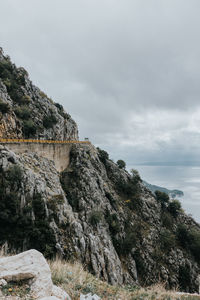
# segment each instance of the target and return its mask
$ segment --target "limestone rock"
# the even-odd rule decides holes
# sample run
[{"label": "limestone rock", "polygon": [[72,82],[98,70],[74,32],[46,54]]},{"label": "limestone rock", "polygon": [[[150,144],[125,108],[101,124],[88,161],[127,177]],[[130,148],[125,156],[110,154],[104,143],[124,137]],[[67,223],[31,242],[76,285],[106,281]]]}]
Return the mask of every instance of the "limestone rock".
[{"label": "limestone rock", "polygon": [[71,299],[67,293],[62,289],[61,288],[54,285],[53,284],[52,292],[52,296],[56,297],[63,300],[71,300]]},{"label": "limestone rock", "polygon": [[3,279],[1,279],[0,282],[0,286],[4,286],[7,285],[7,281]]},{"label": "limestone rock", "polygon": [[81,294],[80,296],[80,300],[100,300],[101,298],[95,294],[93,295],[90,293],[86,295]]},{"label": "limestone rock", "polygon": [[1,283],[5,285],[5,280],[10,281],[14,281],[29,280],[31,291],[31,295],[36,298],[42,298],[55,300],[56,299],[67,300],[71,300],[68,294],[60,288],[54,285],[53,284],[51,278],[51,272],[49,266],[44,257],[41,253],[35,250],[31,250],[24,252],[14,256],[5,257],[0,259],[0,273]]},{"label": "limestone rock", "polygon": [[34,296],[38,298],[51,295],[53,286],[51,278],[51,274],[49,266],[41,253],[35,250],[31,250],[24,252],[14,256],[5,257],[0,259],[0,278],[5,280],[9,282],[10,281],[18,281],[27,279],[31,279],[31,290]]}]

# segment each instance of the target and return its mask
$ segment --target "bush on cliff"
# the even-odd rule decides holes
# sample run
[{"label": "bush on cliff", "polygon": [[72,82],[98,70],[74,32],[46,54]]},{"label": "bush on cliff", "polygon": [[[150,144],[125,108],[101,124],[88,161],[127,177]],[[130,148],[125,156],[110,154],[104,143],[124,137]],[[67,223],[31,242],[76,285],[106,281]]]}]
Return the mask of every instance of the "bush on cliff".
[{"label": "bush on cliff", "polygon": [[20,193],[21,183],[23,179],[23,170],[17,165],[13,165],[5,172],[0,169],[0,241],[0,245],[3,245],[6,241],[11,249],[17,249],[19,252],[25,248],[34,248],[42,252],[45,256],[50,257],[54,254],[56,241],[53,231],[50,227],[46,214],[44,200],[40,194],[36,193],[31,197],[25,199],[26,205],[23,207],[21,203],[21,195]]},{"label": "bush on cliff", "polygon": [[92,211],[89,217],[89,221],[91,225],[96,226],[99,224],[102,219],[102,217],[103,217],[101,212],[99,211],[94,211],[96,210]]},{"label": "bush on cliff", "polygon": [[19,183],[18,184],[21,182],[23,176],[23,172],[20,166],[16,165],[14,165],[10,167],[7,172],[7,178],[10,183],[11,184]]},{"label": "bush on cliff", "polygon": [[118,159],[117,164],[120,169],[125,169],[126,168],[126,164],[123,160],[119,160]]},{"label": "bush on cliff", "polygon": [[25,75],[27,75],[27,73],[23,68],[17,69],[15,65],[11,63],[10,59],[7,56],[7,58],[0,62],[0,76],[7,89],[8,93],[12,100],[20,104],[24,104],[24,93],[21,87],[25,85]]},{"label": "bush on cliff", "polygon": [[176,235],[177,239],[182,247],[187,250],[190,250],[193,255],[199,264],[200,262],[200,232],[192,228],[187,228],[187,226],[183,224],[179,224],[177,228]]},{"label": "bush on cliff", "polygon": [[119,179],[116,186],[118,191],[125,200],[125,204],[132,210],[136,209],[137,210],[141,207],[142,203],[140,199],[141,195],[141,185],[140,187],[141,179],[138,172],[138,174],[136,174],[134,173],[128,181],[124,181],[123,178],[119,178]]},{"label": "bush on cliff", "polygon": [[105,161],[109,159],[109,155],[106,151],[101,149],[97,147],[99,159],[103,162],[101,163],[105,164],[107,162]]},{"label": "bush on cliff", "polygon": [[181,204],[180,201],[176,200],[173,200],[173,201],[169,203],[168,208],[169,211],[173,217],[177,217],[180,212],[182,207],[181,208]]},{"label": "bush on cliff", "polygon": [[23,120],[29,120],[31,115],[31,112],[28,106],[24,105],[25,106],[17,107],[14,111],[17,116],[18,117]]},{"label": "bush on cliff", "polygon": [[43,126],[47,129],[51,128],[57,123],[57,119],[56,118],[53,114],[52,112],[50,115],[44,117],[43,120]]},{"label": "bush on cliff", "polygon": [[8,103],[3,102],[0,98],[0,112],[3,114],[7,113],[8,111],[9,113],[10,108],[8,104]]},{"label": "bush on cliff", "polygon": [[24,120],[23,123],[23,131],[25,138],[29,138],[34,136],[36,132],[37,128],[33,121],[30,119],[26,120]]},{"label": "bush on cliff", "polygon": [[161,204],[161,208],[164,209],[166,209],[169,203],[169,197],[165,192],[157,191],[159,190],[155,191],[156,198],[159,203]]},{"label": "bush on cliff", "polygon": [[161,249],[168,251],[175,246],[175,237],[173,233],[166,229],[163,229],[160,234],[160,237]]}]

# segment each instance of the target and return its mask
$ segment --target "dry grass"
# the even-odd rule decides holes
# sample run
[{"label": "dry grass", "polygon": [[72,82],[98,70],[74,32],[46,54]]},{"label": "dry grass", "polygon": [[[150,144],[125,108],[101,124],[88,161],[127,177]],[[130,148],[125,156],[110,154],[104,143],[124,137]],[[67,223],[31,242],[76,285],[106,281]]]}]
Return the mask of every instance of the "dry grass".
[{"label": "dry grass", "polygon": [[60,286],[71,296],[72,300],[76,300],[80,299],[80,293],[86,294],[89,293],[96,294],[101,297],[102,300],[144,300],[148,299],[153,300],[181,300],[185,299],[190,300],[199,300],[200,296],[196,296],[178,295],[173,291],[166,291],[162,284],[155,285],[148,288],[139,288],[132,286],[112,286],[98,279],[84,270],[82,265],[78,263],[73,264],[56,259],[56,260],[49,262],[52,273],[52,277],[54,284]]}]

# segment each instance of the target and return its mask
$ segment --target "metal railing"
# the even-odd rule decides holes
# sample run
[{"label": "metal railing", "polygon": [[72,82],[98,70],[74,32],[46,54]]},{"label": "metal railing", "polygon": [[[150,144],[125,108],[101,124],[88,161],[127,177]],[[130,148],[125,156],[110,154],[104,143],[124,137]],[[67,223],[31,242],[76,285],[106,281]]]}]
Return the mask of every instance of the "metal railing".
[{"label": "metal railing", "polygon": [[51,144],[91,144],[90,141],[86,141],[68,140],[63,141],[57,140],[51,140],[33,139],[14,139],[4,138],[0,138],[0,143],[34,143]]}]

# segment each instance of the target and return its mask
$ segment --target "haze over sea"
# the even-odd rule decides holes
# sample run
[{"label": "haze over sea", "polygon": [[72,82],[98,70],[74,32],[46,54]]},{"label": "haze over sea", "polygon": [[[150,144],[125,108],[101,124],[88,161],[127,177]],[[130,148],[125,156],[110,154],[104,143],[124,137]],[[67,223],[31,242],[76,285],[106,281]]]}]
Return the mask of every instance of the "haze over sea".
[{"label": "haze over sea", "polygon": [[178,199],[181,201],[183,209],[185,210],[187,214],[191,214],[196,221],[200,223],[200,162],[183,162],[179,163],[169,162],[165,163],[159,162],[153,163],[134,164],[131,168],[134,168],[138,170],[140,174],[141,178],[149,183],[170,189],[178,189],[184,192],[184,196]]}]

